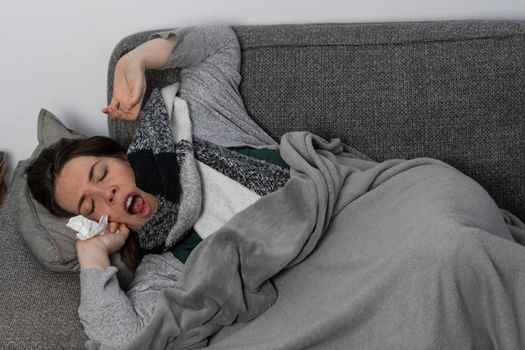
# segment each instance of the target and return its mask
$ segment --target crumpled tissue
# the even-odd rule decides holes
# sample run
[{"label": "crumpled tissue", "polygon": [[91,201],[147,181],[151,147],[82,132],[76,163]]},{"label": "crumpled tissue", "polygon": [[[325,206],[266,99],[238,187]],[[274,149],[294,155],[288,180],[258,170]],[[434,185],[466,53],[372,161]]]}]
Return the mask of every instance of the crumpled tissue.
[{"label": "crumpled tissue", "polygon": [[68,223],[65,225],[70,228],[71,228],[77,232],[76,236],[78,240],[86,240],[91,238],[100,234],[104,234],[106,228],[108,223],[108,215],[103,215],[98,222],[90,220],[85,217],[81,215],[79,215],[69,219]]}]

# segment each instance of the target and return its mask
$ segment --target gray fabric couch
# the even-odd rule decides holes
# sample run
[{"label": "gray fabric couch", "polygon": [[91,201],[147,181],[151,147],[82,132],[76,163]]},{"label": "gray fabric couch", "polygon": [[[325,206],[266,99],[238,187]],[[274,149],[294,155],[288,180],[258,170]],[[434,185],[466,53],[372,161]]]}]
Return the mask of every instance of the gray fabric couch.
[{"label": "gray fabric couch", "polygon": [[[507,21],[455,21],[445,22],[247,26],[234,27],[241,44],[243,55],[241,91],[250,115],[277,140],[286,131],[306,129],[327,138],[337,137],[376,160],[426,156],[444,160],[478,181],[493,197],[499,206],[525,220],[525,142],[525,22]],[[20,235],[17,220],[17,201],[21,188],[23,161],[17,168],[0,216],[0,300],[2,307],[0,326],[0,349],[81,349],[86,339],[77,317],[79,293],[78,276],[73,273],[56,273],[46,270],[33,256]],[[126,37],[117,45],[111,59],[108,77],[108,95],[111,91],[113,67],[119,57],[146,39],[149,33],[145,32]],[[163,86],[177,79],[177,71],[148,72],[148,87]],[[127,144],[133,124],[109,120],[110,135]]]}]

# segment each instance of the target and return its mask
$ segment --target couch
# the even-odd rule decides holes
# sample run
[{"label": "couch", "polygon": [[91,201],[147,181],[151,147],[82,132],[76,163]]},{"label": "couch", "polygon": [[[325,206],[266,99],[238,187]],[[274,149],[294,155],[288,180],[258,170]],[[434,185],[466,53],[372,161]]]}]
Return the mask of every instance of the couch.
[{"label": "couch", "polygon": [[[442,21],[436,22],[239,26],[233,28],[239,38],[242,50],[242,82],[240,88],[249,114],[275,139],[291,130],[309,130],[327,139],[337,137],[377,161],[395,158],[431,157],[444,160],[478,181],[492,196],[500,206],[525,221],[525,144],[523,140],[525,136],[525,21]],[[77,273],[54,273],[43,267],[30,251],[19,230],[18,203],[24,179],[22,175],[27,160],[17,166],[0,215],[0,302],[2,306],[0,326],[0,347],[7,349],[81,349],[86,339],[77,316],[79,289]],[[114,66],[119,57],[144,41],[151,32],[143,32],[128,36],[118,43],[110,59],[108,75],[108,100],[110,99]],[[147,73],[148,93],[154,86],[165,86],[178,78],[177,72],[156,71]],[[109,134],[124,144],[128,143],[133,124],[108,120]]]}]

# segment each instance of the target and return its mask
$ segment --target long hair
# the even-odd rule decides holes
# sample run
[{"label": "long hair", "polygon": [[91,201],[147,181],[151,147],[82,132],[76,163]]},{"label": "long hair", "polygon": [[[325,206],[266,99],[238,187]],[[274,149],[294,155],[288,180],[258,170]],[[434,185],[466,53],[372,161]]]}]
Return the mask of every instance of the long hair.
[{"label": "long hair", "polygon": [[[55,197],[55,187],[56,179],[67,162],[74,158],[82,156],[112,157],[122,160],[127,160],[125,148],[113,139],[101,136],[94,136],[89,138],[75,139],[64,138],[42,151],[35,159],[33,159],[25,171],[27,178],[28,186],[33,197],[54,215],[60,217],[70,217],[74,215],[59,206]],[[121,257],[123,262],[130,268],[134,270],[138,265],[143,255],[143,253],[137,241],[136,233],[131,232],[126,242],[121,250]]]}]

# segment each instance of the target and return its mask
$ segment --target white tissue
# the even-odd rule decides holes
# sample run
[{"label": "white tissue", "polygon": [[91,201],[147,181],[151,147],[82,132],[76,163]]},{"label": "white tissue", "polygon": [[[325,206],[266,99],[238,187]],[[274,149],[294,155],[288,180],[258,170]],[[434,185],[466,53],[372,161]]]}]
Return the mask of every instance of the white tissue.
[{"label": "white tissue", "polygon": [[108,215],[103,215],[98,222],[90,220],[81,215],[79,215],[74,217],[70,218],[66,226],[69,227],[78,232],[76,236],[78,240],[86,240],[100,234],[103,234],[105,230],[108,223]]}]

